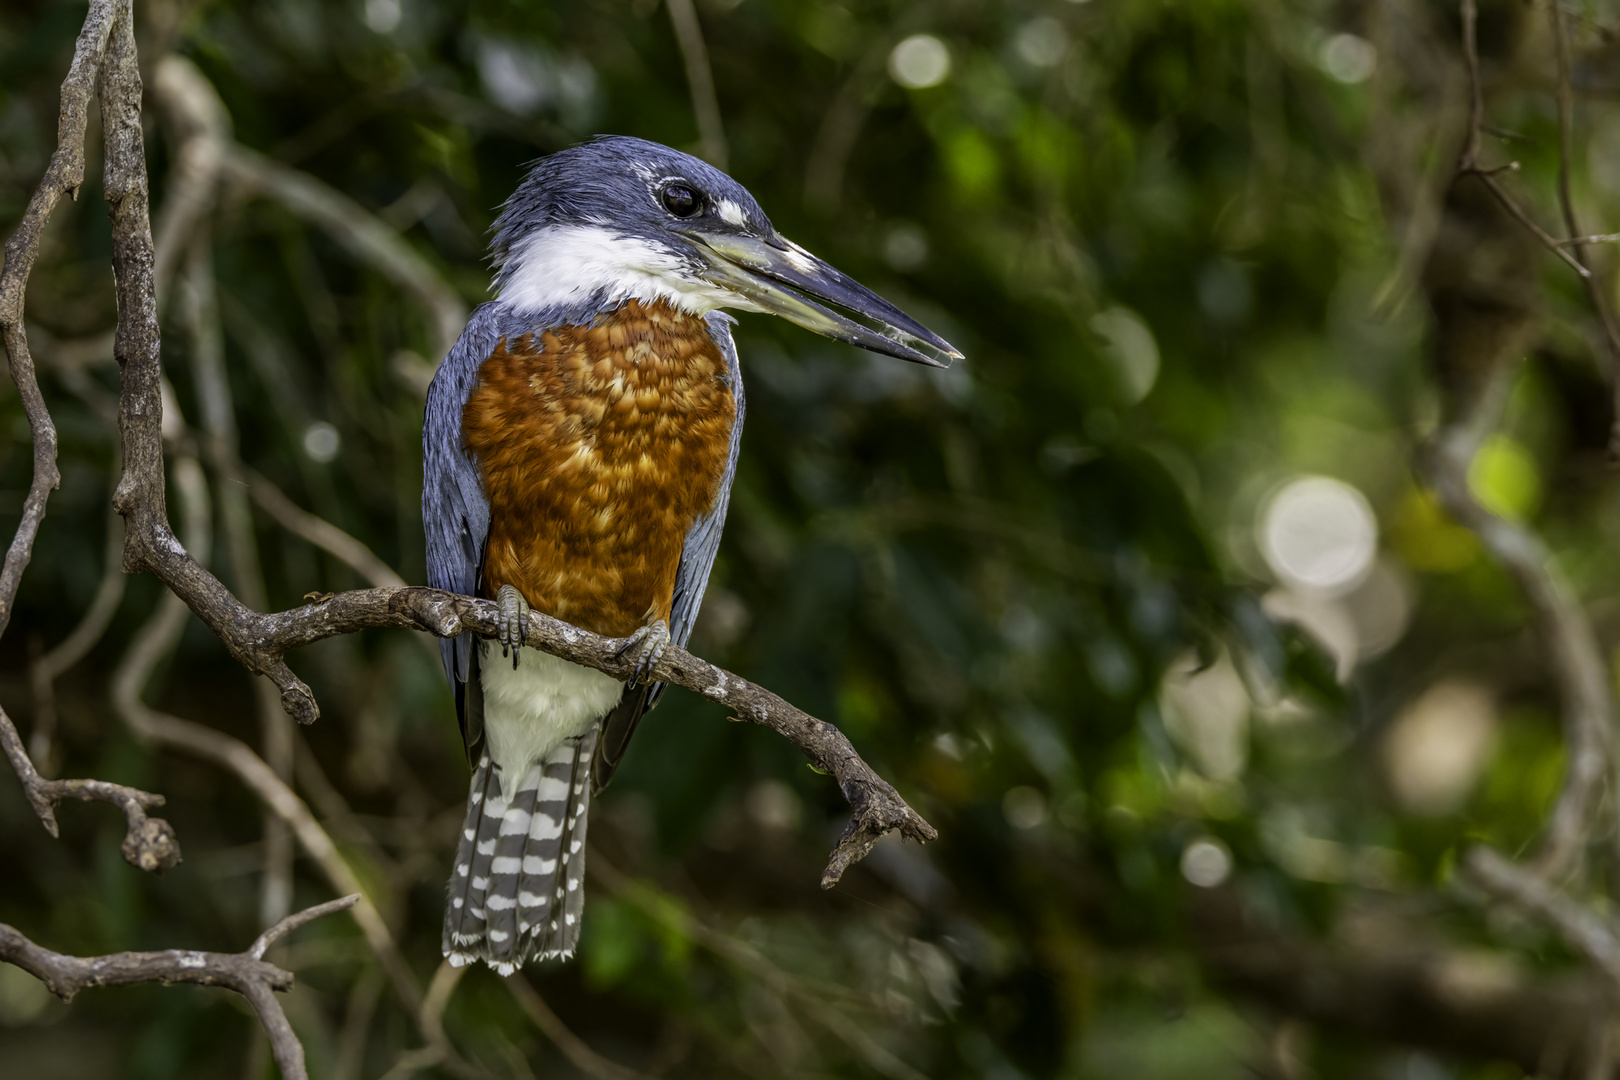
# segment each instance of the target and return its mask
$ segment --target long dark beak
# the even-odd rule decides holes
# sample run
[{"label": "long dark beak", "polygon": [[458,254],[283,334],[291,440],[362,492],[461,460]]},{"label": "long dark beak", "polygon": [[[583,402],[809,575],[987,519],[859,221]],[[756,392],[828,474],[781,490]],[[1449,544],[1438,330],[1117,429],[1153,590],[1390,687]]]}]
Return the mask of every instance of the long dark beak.
[{"label": "long dark beak", "polygon": [[[953,346],[887,301],[800,247],[777,236],[766,238],[692,231],[682,234],[694,242],[706,265],[703,277],[750,300],[753,305],[827,337],[901,359],[934,367],[945,367],[962,356]],[[808,296],[833,304],[875,325],[875,329],[829,309]]]}]

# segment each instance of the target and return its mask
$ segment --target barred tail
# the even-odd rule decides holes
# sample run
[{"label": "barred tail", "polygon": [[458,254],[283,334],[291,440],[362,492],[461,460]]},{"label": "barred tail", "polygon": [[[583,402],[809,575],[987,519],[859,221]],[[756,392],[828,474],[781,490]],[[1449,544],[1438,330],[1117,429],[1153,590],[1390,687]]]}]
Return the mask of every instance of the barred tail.
[{"label": "barred tail", "polygon": [[530,768],[508,803],[502,799],[499,780],[486,749],[473,775],[468,808],[449,886],[442,941],[443,953],[455,967],[480,958],[505,977],[529,960],[571,956],[578,942],[583,906],[584,849],[590,793],[589,769],[598,733],[594,730],[564,743]]}]

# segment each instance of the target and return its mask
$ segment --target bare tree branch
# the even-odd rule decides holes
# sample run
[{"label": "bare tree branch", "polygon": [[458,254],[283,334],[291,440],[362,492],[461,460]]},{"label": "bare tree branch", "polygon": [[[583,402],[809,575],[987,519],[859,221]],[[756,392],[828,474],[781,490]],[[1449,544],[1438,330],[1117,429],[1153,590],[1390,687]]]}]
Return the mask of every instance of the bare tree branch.
[{"label": "bare tree branch", "polygon": [[[833,776],[855,813],[835,847],[821,883],[829,889],[849,866],[863,857],[885,832],[896,831],[920,843],[937,838],[937,832],[901,799],[893,787],[872,771],[837,728],[808,714],[762,687],[705,661],[676,646],[669,647],[650,675],[654,680],[684,687],[728,708],[736,717],[770,728],[799,747],[817,767]],[[497,632],[498,609],[494,602],[419,587],[355,590],[288,611],[262,615],[244,608],[213,582],[230,601],[197,613],[219,633],[232,653],[254,670],[285,670],[284,652],[332,636],[387,626],[409,627],[448,638],[467,630],[492,638]],[[636,670],[623,656],[627,640],[601,637],[537,612],[530,613],[525,644],[626,681]],[[191,588],[206,572],[187,556],[182,564],[181,588]],[[297,718],[314,720],[313,699],[305,699],[311,710]]]},{"label": "bare tree branch", "polygon": [[122,785],[93,779],[47,780],[40,776],[25,752],[18,732],[4,710],[0,708],[0,742],[23,787],[25,794],[47,832],[54,838],[60,834],[53,807],[62,800],[101,801],[117,806],[125,815],[128,828],[120,850],[128,863],[146,871],[164,871],[181,862],[181,853],[174,830],[165,819],[147,816],[146,811],[164,805],[165,797]]},{"label": "bare tree branch", "polygon": [[4,268],[0,272],[0,330],[12,375],[32,431],[34,471],[19,525],[0,571],[0,634],[7,628],[23,572],[31,558],[33,542],[44,518],[49,494],[60,485],[56,432],[39,387],[23,324],[26,285],[38,253],[43,227],[64,193],[76,198],[84,176],[84,144],[90,95],[116,19],[126,11],[130,0],[92,0],[62,89],[58,125],[58,146],[19,226],[6,245]]},{"label": "bare tree branch", "polygon": [[1476,175],[1502,207],[1541,242],[1550,251],[1584,279],[1591,278],[1591,272],[1557,240],[1536,223],[1500,183],[1495,176],[1502,170],[1482,167],[1478,161],[1483,114],[1483,93],[1477,42],[1477,10],[1475,0],[1460,0],[1463,31],[1463,46],[1471,87],[1471,113],[1468,137],[1458,168],[1459,174]]},{"label": "bare tree branch", "polygon": [[262,933],[249,948],[248,954],[256,959],[262,959],[266,951],[278,940],[299,927],[324,915],[351,908],[362,898],[357,892],[286,916]]},{"label": "bare tree branch", "polygon": [[[1468,386],[1448,386],[1448,419],[1420,457],[1419,467],[1450,515],[1475,534],[1493,559],[1512,576],[1538,618],[1562,701],[1569,758],[1565,782],[1535,859],[1536,871],[1549,878],[1563,874],[1577,859],[1606,772],[1616,716],[1605,661],[1589,619],[1545,544],[1529,527],[1491,512],[1476,499],[1469,485],[1468,471],[1483,441],[1497,425],[1532,317],[1528,300],[1519,293],[1532,285],[1509,270],[1497,282],[1455,273],[1492,235],[1490,221],[1477,215],[1465,224],[1458,219],[1446,250],[1439,250],[1432,262],[1457,280],[1441,280],[1445,273],[1431,270],[1428,287],[1438,314],[1435,349],[1442,368],[1467,366],[1472,372]],[[1473,0],[1462,0],[1463,50],[1472,82],[1473,104],[1465,150],[1458,168],[1458,183],[1471,176],[1488,187],[1501,206],[1522,223],[1525,218],[1476,167],[1483,113]]]},{"label": "bare tree branch", "polygon": [[1569,898],[1552,887],[1545,878],[1516,865],[1488,847],[1476,846],[1468,851],[1464,863],[1469,879],[1494,896],[1509,901],[1554,927],[1573,951],[1591,960],[1616,988],[1620,988],[1620,940],[1608,923],[1589,908]]},{"label": "bare tree branch", "polygon": [[125,952],[90,958],[62,955],[39,946],[9,925],[0,924],[0,958],[33,975],[62,1000],[69,1001],[82,989],[150,982],[177,983],[222,987],[236,992],[248,999],[268,1037],[276,1063],[286,1080],[308,1080],[303,1049],[273,994],[291,989],[294,975],[261,959],[269,943],[313,919],[351,905],[357,899],[353,896],[319,905],[286,918],[263,934],[247,952],[232,954],[185,950],[150,952]]}]

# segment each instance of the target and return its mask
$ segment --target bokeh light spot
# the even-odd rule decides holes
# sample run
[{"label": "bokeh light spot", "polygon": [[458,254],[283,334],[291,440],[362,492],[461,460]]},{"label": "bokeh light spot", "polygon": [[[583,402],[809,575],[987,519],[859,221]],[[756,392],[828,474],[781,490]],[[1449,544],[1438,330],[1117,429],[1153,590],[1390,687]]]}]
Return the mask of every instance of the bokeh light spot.
[{"label": "bokeh light spot", "polygon": [[1342,33],[1329,38],[1322,46],[1318,56],[1318,62],[1322,69],[1335,80],[1347,84],[1357,84],[1363,82],[1371,76],[1376,68],[1377,54],[1375,47],[1365,39],[1349,33]]},{"label": "bokeh light spot", "polygon": [[310,459],[319,463],[326,463],[335,459],[341,448],[341,435],[333,425],[324,421],[313,422],[305,431],[302,440],[305,453]]},{"label": "bokeh light spot", "polygon": [[1189,883],[1202,888],[1213,888],[1223,883],[1229,877],[1231,869],[1231,857],[1225,846],[1218,840],[1206,837],[1194,841],[1184,849],[1180,862],[1180,869],[1183,876]]},{"label": "bokeh light spot", "polygon": [[1259,546],[1268,565],[1285,583],[1334,595],[1355,587],[1370,570],[1377,552],[1378,524],[1371,507],[1359,490],[1340,480],[1319,476],[1299,478],[1281,487],[1261,509]]},{"label": "bokeh light spot", "polygon": [[366,0],[364,8],[364,19],[368,27],[373,31],[380,34],[392,33],[399,26],[402,16],[401,0]]},{"label": "bokeh light spot", "polygon": [[1392,792],[1401,807],[1420,815],[1439,815],[1459,808],[1484,771],[1496,743],[1498,726],[1495,700],[1489,689],[1456,679],[1439,682],[1405,707],[1392,723],[1383,745],[1384,765]]},{"label": "bokeh light spot", "polygon": [[1048,815],[1046,799],[1037,789],[1029,786],[1017,786],[1010,789],[1005,793],[1002,806],[1003,814],[1008,823],[1014,827],[1023,830],[1033,829],[1045,823]]},{"label": "bokeh light spot", "polygon": [[903,222],[896,224],[890,229],[883,242],[883,257],[890,267],[901,272],[915,271],[928,263],[929,245],[926,232],[915,223]]},{"label": "bokeh light spot", "polygon": [[1118,306],[1101,311],[1090,320],[1091,328],[1105,340],[1105,350],[1128,404],[1134,404],[1142,400],[1153,388],[1160,370],[1160,354],[1152,331],[1139,315],[1126,308]]},{"label": "bokeh light spot", "polygon": [[917,34],[906,38],[896,45],[890,54],[888,68],[890,75],[899,85],[912,89],[922,89],[938,85],[947,78],[951,65],[949,51],[941,39],[929,34]]}]

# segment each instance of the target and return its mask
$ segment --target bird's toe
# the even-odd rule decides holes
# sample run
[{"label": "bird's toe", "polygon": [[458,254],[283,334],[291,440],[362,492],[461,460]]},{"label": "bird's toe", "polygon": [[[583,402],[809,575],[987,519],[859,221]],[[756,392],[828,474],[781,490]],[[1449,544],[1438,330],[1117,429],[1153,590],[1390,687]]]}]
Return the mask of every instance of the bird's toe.
[{"label": "bird's toe", "polygon": [[498,591],[496,599],[499,608],[497,637],[501,644],[503,657],[510,655],[516,670],[526,634],[526,624],[530,606],[519,590],[509,584],[504,584]]},{"label": "bird's toe", "polygon": [[626,639],[618,654],[620,658],[629,657],[634,666],[634,673],[627,685],[632,688],[649,680],[654,669],[665,653],[672,639],[667,622],[660,619],[639,628]]}]

